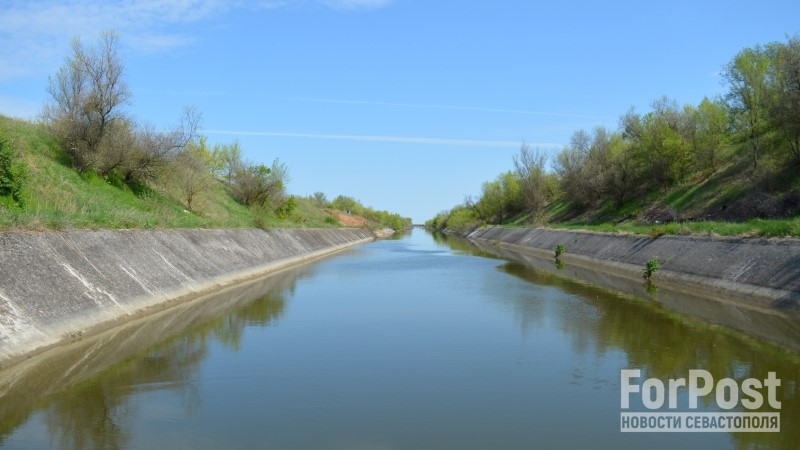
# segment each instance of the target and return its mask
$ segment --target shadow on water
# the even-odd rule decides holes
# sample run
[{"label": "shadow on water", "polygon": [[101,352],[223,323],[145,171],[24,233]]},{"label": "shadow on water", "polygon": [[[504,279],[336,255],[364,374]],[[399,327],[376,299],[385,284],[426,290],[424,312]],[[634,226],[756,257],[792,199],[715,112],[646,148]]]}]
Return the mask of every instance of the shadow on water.
[{"label": "shadow on water", "polygon": [[238,352],[245,327],[251,326],[265,327],[282,317],[286,302],[285,297],[293,292],[297,280],[310,274],[309,265],[282,271],[264,279],[251,282],[145,317],[63,347],[53,349],[0,372],[0,447],[9,434],[34,415],[40,416],[52,444],[64,448],[124,448],[131,437],[130,430],[137,406],[130,401],[133,396],[159,390],[170,390],[182,396],[185,409],[189,415],[199,400],[192,378],[201,362],[206,359],[213,343]]},{"label": "shadow on water", "polygon": [[[596,353],[620,350],[625,353],[629,367],[642,369],[643,378],[652,377],[663,379],[686,377],[689,370],[701,368],[710,371],[715,380],[731,378],[741,383],[746,378],[766,379],[768,372],[776,372],[783,382],[778,399],[781,403],[781,433],[732,433],[731,438],[740,448],[800,448],[800,429],[793,424],[800,423],[800,392],[797,387],[800,376],[800,318],[794,313],[753,309],[738,304],[661,289],[650,295],[653,290],[643,283],[580,267],[558,267],[555,261],[457,237],[435,234],[434,240],[464,254],[506,260],[497,268],[505,273],[539,286],[548,286],[569,294],[593,310],[594,314],[575,314],[575,304],[546,304],[537,300],[522,303],[518,299],[499,296],[496,301],[512,303],[508,306],[524,327],[533,326],[542,321],[555,319],[571,338],[573,350],[584,354],[589,348]],[[772,412],[765,401],[761,412]],[[734,411],[750,412],[739,405]]]}]

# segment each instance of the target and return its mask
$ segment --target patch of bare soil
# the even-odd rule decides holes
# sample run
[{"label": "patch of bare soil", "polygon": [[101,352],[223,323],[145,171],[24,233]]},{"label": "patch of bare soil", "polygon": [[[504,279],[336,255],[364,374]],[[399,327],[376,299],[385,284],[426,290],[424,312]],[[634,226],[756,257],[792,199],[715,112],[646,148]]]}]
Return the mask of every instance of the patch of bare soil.
[{"label": "patch of bare soil", "polygon": [[368,225],[368,221],[361,216],[343,213],[337,211],[329,210],[324,211],[338,221],[340,225],[347,227],[362,227]]}]

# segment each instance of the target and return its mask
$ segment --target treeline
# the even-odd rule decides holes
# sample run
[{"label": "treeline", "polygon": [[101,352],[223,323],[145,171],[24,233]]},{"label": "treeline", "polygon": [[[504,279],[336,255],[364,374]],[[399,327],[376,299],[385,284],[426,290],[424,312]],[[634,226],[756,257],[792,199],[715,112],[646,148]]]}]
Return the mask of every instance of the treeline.
[{"label": "treeline", "polygon": [[654,101],[650,112],[641,114],[632,109],[620,117],[618,130],[610,130],[599,127],[590,132],[580,130],[574,133],[569,142],[550,162],[550,170],[545,171],[548,160],[541,152],[532,152],[525,145],[514,161],[515,170],[499,175],[495,181],[484,183],[481,196],[477,201],[467,198],[463,204],[439,214],[427,224],[434,228],[466,229],[481,223],[504,223],[511,216],[526,212],[531,222],[540,221],[546,205],[556,199],[565,200],[575,212],[588,211],[603,205],[620,210],[629,199],[655,192],[665,192],[677,184],[693,177],[707,178],[729,164],[746,160],[749,174],[754,180],[771,176],[777,172],[795,170],[800,163],[800,39],[796,36],[785,40],[742,50],[721,71],[728,93],[715,98],[705,98],[697,105],[680,105],[666,96]]}]

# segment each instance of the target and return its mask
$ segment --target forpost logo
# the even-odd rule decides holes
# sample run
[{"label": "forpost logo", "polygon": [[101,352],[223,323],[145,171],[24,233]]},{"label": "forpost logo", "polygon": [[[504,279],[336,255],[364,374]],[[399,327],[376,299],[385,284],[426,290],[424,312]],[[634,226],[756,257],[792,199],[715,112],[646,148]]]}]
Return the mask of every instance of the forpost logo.
[{"label": "forpost logo", "polygon": [[[641,369],[621,369],[621,403],[620,432],[780,432],[780,413],[781,403],[777,398],[777,388],[781,386],[781,380],[777,378],[776,372],[769,372],[766,379],[747,378],[740,383],[730,378],[724,378],[715,383],[712,374],[704,369],[689,370],[688,378],[669,379],[666,383],[658,378],[641,379]],[[697,412],[699,399],[715,402],[720,412]],[[640,400],[646,411],[630,412],[632,399]],[[771,412],[753,412],[764,407],[765,397]],[[748,410],[732,412],[736,408]],[[687,403],[679,402],[679,398]]]}]

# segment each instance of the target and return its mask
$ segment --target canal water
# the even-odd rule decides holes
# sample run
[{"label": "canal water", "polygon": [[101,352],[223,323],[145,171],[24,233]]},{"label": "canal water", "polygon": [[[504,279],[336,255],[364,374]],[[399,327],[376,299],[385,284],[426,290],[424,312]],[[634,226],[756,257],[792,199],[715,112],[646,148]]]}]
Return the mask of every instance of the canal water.
[{"label": "canal water", "polygon": [[[800,400],[797,383],[800,376],[800,326],[795,317],[653,290],[639,296],[580,280],[562,266],[549,269],[456,239],[436,236],[419,229],[393,239],[376,241],[119,327],[49,352],[0,372],[0,446],[11,448],[330,448],[334,449],[453,448],[750,448],[800,448]],[[771,370],[781,379],[781,433],[620,433],[620,369],[641,369],[643,377],[686,378],[690,369],[707,369],[716,379],[766,378]],[[713,400],[700,402],[699,411],[719,411]],[[670,306],[690,303],[696,314]],[[681,391],[678,400],[685,410],[687,396]],[[642,407],[632,396],[633,411]]]}]

